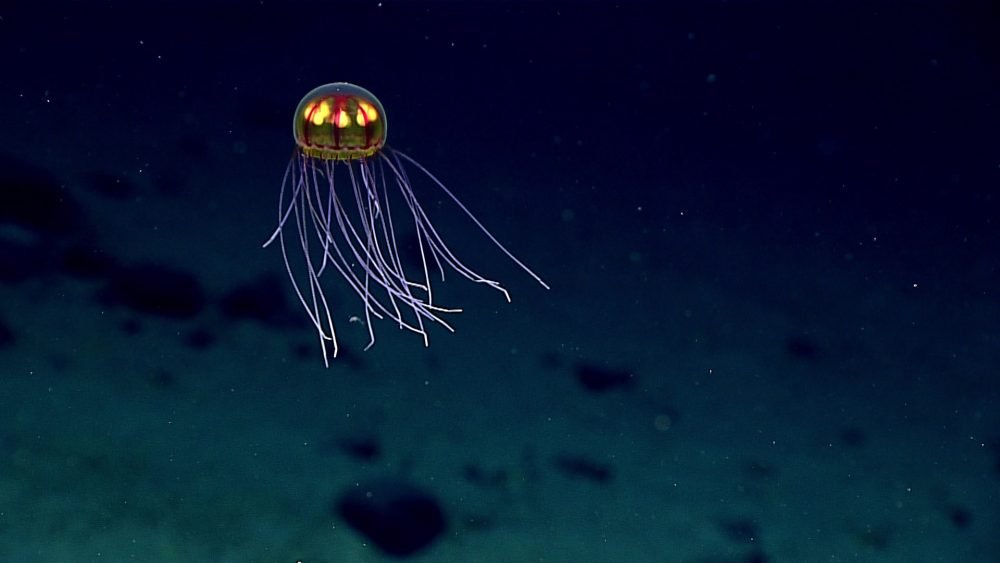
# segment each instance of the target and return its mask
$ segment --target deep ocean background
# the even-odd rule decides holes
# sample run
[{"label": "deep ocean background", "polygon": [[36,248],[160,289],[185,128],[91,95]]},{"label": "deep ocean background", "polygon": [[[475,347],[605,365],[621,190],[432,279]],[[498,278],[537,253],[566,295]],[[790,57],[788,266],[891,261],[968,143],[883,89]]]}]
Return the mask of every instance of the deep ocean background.
[{"label": "deep ocean background", "polygon": [[[838,561],[975,562],[1000,561],[1000,301],[1000,11],[989,2],[361,3],[275,2],[13,2],[0,7],[0,561],[474,561],[762,563]],[[316,85],[350,81],[375,92],[387,110],[390,144],[421,162],[457,193],[500,240],[553,287],[545,291],[492,246],[429,182],[413,186],[459,255],[510,290],[513,301],[451,275],[440,291],[465,311],[453,319],[457,332],[432,331],[430,347],[386,321],[376,325],[378,343],[366,352],[361,304],[328,277],[343,354],[325,369],[311,328],[287,282],[279,250],[260,247],[274,229],[281,175],[294,148],[290,125],[297,101]]]}]

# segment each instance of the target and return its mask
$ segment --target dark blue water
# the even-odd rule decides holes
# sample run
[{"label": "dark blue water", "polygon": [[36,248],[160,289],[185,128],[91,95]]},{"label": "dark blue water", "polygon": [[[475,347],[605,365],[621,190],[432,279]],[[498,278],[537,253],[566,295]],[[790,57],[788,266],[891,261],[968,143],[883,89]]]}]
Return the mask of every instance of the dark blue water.
[{"label": "dark blue water", "polygon": [[[663,561],[667,562],[998,561],[1000,454],[997,371],[1000,364],[1000,48],[997,10],[987,2],[858,5],[742,2],[654,3],[51,3],[20,2],[0,10],[0,561]],[[281,177],[296,150],[290,127],[298,100],[315,86],[340,80],[363,85],[385,106],[389,146],[415,159],[448,186],[504,246],[552,288],[546,290],[513,262],[425,174],[406,169],[420,207],[460,262],[508,290],[512,299],[445,266],[444,282],[423,241],[435,297],[454,333],[426,318],[429,345],[397,322],[366,315],[364,300],[332,268],[320,276],[340,349],[326,369],[315,329],[291,287],[278,245],[260,248],[277,227]],[[399,265],[411,280],[424,281],[415,223],[392,181]],[[287,224],[292,273],[304,275],[297,231]],[[356,206],[343,163],[334,193]]]}]

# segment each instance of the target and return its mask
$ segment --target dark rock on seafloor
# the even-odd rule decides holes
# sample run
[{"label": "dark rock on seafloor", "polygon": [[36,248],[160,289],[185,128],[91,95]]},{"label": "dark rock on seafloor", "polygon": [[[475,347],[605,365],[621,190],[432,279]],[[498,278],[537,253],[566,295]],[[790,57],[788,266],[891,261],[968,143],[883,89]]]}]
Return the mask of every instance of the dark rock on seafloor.
[{"label": "dark rock on seafloor", "polygon": [[235,320],[252,320],[268,326],[283,327],[293,325],[297,318],[292,316],[285,299],[286,286],[284,280],[279,279],[277,275],[264,275],[257,279],[236,287],[225,294],[221,299],[219,304],[222,312],[226,317]]},{"label": "dark rock on seafloor", "polygon": [[576,364],[575,371],[576,379],[586,390],[595,393],[601,393],[617,389],[628,389],[634,382],[634,375],[632,371],[625,369],[612,369],[586,363]]},{"label": "dark rock on seafloor", "polygon": [[196,277],[188,273],[153,264],[145,264],[121,268],[113,273],[101,294],[102,301],[110,305],[120,305],[141,313],[171,318],[190,318],[199,314],[206,306],[206,295]]},{"label": "dark rock on seafloor", "polygon": [[554,465],[560,472],[569,477],[588,480],[598,484],[606,484],[612,481],[614,475],[614,471],[611,465],[599,462],[582,455],[570,454],[560,454],[554,458]]},{"label": "dark rock on seafloor", "polygon": [[16,283],[34,277],[49,275],[56,272],[59,260],[58,254],[61,246],[80,237],[85,225],[84,214],[80,205],[70,192],[46,170],[22,162],[11,156],[0,154],[0,283]]},{"label": "dark rock on seafloor", "polygon": [[426,549],[442,536],[446,528],[446,519],[440,504],[432,495],[409,483],[395,480],[382,480],[351,487],[334,502],[334,511],[354,529],[364,536],[382,551],[393,556],[402,557],[413,555]]},{"label": "dark rock on seafloor", "polygon": [[0,350],[8,347],[13,344],[15,340],[15,336],[13,331],[7,324],[0,320]]},{"label": "dark rock on seafloor", "polygon": [[82,215],[79,204],[55,178],[45,170],[26,164],[6,155],[0,155],[0,223],[11,223],[38,234],[48,236],[59,236],[68,234],[74,231],[81,225]]}]

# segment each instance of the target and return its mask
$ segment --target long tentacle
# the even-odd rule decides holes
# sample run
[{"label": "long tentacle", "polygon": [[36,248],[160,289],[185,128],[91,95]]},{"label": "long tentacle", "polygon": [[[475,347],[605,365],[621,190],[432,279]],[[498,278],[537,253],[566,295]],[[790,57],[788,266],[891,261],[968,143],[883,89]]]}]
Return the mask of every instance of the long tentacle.
[{"label": "long tentacle", "polygon": [[395,150],[391,150],[393,155],[397,155],[414,165],[420,170],[444,191],[449,197],[480,229],[496,246],[514,262],[546,289],[551,289],[540,277],[516,257],[501,243],[496,238],[454,194],[438,179],[419,163],[404,153]]},{"label": "long tentacle", "polygon": [[[548,285],[498,241],[458,198],[424,167],[407,155],[385,147],[377,160],[361,159],[344,163],[348,189],[354,205],[346,204],[335,183],[339,161],[317,159],[296,151],[285,170],[279,197],[277,227],[263,246],[279,241],[285,268],[297,297],[317,332],[323,351],[324,363],[328,365],[326,342],[332,342],[333,356],[337,356],[338,346],[330,306],[321,283],[322,275],[331,265],[363,302],[370,347],[376,341],[371,317],[392,319],[403,329],[420,334],[426,346],[429,341],[424,319],[454,330],[440,315],[462,310],[435,305],[428,260],[432,259],[443,280],[445,265],[469,280],[491,286],[510,300],[509,294],[498,282],[484,277],[461,262],[434,227],[413,191],[403,161],[416,167],[443,191],[501,251],[546,289]],[[420,264],[416,279],[409,279],[399,245],[388,183],[395,184],[413,221]],[[285,230],[294,216],[294,234],[302,253],[305,277],[301,282],[288,251]],[[413,314],[413,322],[407,320],[407,309]]]}]

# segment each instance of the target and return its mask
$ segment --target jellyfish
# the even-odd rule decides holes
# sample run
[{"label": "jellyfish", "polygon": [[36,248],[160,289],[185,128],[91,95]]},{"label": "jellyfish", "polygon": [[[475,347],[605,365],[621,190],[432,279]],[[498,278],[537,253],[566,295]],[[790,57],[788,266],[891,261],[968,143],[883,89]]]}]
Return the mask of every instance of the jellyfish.
[{"label": "jellyfish", "polygon": [[[351,316],[349,320],[364,323],[370,336],[365,351],[376,343],[372,319],[389,319],[400,328],[420,335],[428,347],[428,327],[437,324],[454,333],[445,316],[462,311],[436,302],[431,279],[444,279],[446,270],[497,290],[510,302],[510,294],[499,282],[481,275],[463,263],[433,225],[412,189],[411,172],[441,190],[479,229],[491,243],[547,290],[549,286],[504,246],[440,180],[410,156],[386,146],[386,113],[380,101],[369,91],[352,83],[338,82],[320,86],[307,93],[295,110],[293,129],[296,146],[283,177],[279,197],[277,227],[263,246],[278,242],[289,279],[318,336],[325,366],[329,366],[328,344],[335,359],[339,350],[331,304],[323,285],[331,275],[358,297],[363,307],[363,316]],[[419,262],[409,259],[397,238],[404,228],[415,234]]]}]

